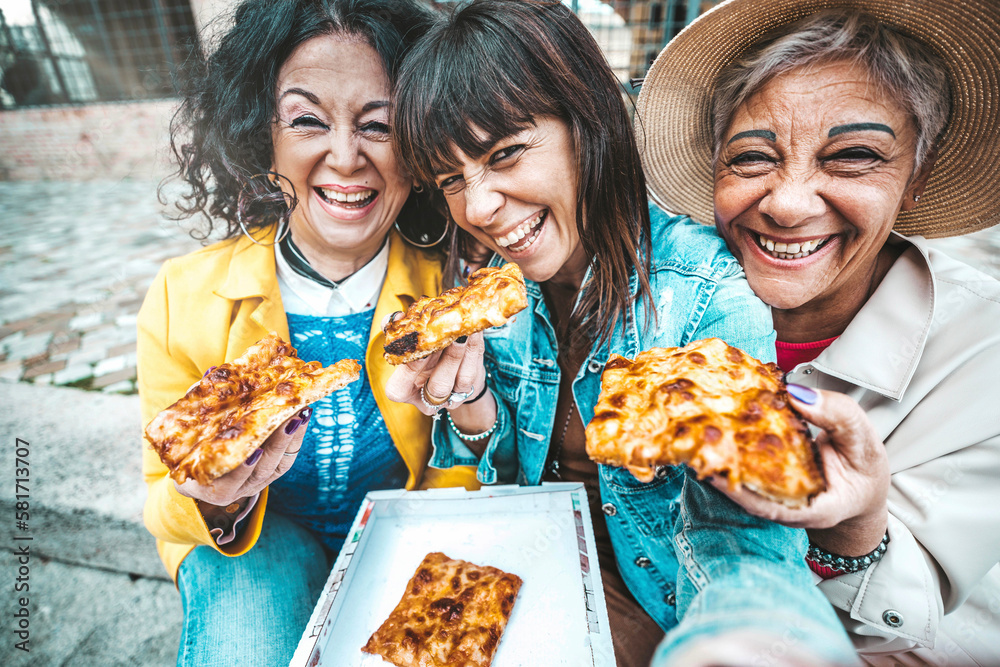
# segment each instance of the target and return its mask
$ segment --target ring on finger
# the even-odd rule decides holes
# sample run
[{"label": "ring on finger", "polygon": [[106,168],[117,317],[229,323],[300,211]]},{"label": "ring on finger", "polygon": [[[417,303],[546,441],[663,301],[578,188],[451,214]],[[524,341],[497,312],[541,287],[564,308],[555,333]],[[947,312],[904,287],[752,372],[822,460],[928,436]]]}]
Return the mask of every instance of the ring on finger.
[{"label": "ring on finger", "polygon": [[424,400],[432,405],[439,405],[443,404],[449,400],[451,396],[439,397],[432,394],[426,390],[426,383],[422,388],[422,392]]},{"label": "ring on finger", "polygon": [[473,395],[474,388],[466,392],[454,392],[447,398],[447,405],[449,409],[458,405],[459,405]]},{"label": "ring on finger", "polygon": [[297,454],[300,450],[296,450],[293,452],[285,452],[284,451],[283,456],[293,456]]},{"label": "ring on finger", "polygon": [[431,410],[433,410],[433,418],[436,420],[440,418],[440,411],[446,408],[446,404],[450,401],[450,397],[441,398],[429,396],[425,390],[426,385],[421,387],[420,392],[421,401]]}]

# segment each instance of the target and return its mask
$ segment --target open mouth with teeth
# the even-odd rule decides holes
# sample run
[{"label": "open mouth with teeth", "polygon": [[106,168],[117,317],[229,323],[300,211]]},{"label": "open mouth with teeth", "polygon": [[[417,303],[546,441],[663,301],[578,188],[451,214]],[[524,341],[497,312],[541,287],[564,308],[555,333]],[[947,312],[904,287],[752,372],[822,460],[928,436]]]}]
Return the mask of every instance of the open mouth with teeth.
[{"label": "open mouth with teeth", "polygon": [[494,237],[494,239],[501,248],[506,248],[512,252],[520,252],[525,250],[533,243],[540,233],[542,224],[547,218],[548,211],[546,210],[541,212],[531,219],[521,223],[513,230],[506,235],[501,237]]},{"label": "open mouth with teeth", "polygon": [[769,254],[776,259],[789,260],[804,258],[814,253],[824,246],[832,237],[811,240],[800,243],[790,243],[778,242],[759,234],[753,234],[761,247]]},{"label": "open mouth with teeth", "polygon": [[315,193],[325,202],[349,209],[358,209],[363,208],[371,204],[378,195],[378,191],[370,189],[354,192],[346,193],[314,186]]}]

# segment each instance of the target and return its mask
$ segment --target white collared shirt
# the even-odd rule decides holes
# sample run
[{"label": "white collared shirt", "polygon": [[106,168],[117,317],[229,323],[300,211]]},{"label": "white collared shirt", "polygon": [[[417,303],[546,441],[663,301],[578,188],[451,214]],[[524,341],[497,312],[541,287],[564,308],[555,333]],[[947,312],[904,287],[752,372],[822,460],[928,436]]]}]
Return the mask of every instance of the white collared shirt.
[{"label": "white collared shirt", "polygon": [[278,282],[285,312],[298,315],[338,317],[358,313],[375,306],[384,283],[388,267],[389,243],[385,242],[381,249],[367,264],[333,288],[326,287],[294,271],[283,256],[278,245],[274,246]]}]

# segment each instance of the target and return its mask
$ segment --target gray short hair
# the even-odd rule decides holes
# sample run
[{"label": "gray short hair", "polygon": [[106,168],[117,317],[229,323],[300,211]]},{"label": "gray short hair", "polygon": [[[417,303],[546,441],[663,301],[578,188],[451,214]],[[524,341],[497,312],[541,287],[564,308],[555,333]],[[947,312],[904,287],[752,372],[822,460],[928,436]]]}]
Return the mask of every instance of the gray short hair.
[{"label": "gray short hair", "polygon": [[917,128],[916,169],[920,167],[943,133],[951,111],[951,98],[947,71],[943,61],[930,46],[903,35],[869,15],[835,8],[815,14],[783,27],[779,31],[765,37],[718,75],[712,102],[713,160],[717,160],[721,150],[721,142],[737,108],[774,77],[801,66],[843,60],[853,61],[865,66],[872,78],[885,92],[901,102],[911,114]]}]

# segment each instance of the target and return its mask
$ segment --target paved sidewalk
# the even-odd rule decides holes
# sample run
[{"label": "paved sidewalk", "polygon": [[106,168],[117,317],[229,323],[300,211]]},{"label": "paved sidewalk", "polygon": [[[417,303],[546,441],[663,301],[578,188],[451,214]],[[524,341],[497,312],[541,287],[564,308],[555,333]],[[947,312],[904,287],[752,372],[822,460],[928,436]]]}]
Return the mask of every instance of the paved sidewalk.
[{"label": "paved sidewalk", "polygon": [[[0,661],[6,667],[171,667],[176,664],[180,635],[181,605],[173,584],[162,580],[130,577],[126,574],[69,565],[54,560],[38,559],[31,565],[31,606],[29,653],[13,649],[12,618],[17,609],[13,594],[0,597],[0,612],[6,622]],[[13,556],[6,552],[0,552],[4,572],[9,572],[6,566]]]},{"label": "paved sidewalk", "polygon": [[156,182],[121,182],[71,183],[31,182],[0,183],[0,379],[129,393],[134,391],[135,369],[135,319],[148,286],[163,260],[201,247],[179,224],[166,219],[156,198]]},{"label": "paved sidewalk", "polygon": [[[0,183],[0,406],[0,432],[7,491],[0,495],[0,516],[7,517],[0,553],[0,572],[9,583],[20,566],[13,550],[30,544],[29,591],[0,595],[0,615],[8,621],[0,649],[0,665],[166,666],[175,664],[182,616],[179,596],[156,555],[153,540],[142,524],[142,505],[146,494],[140,471],[140,423],[137,397],[113,394],[135,392],[135,319],[145,291],[163,260],[200,247],[180,225],[163,218],[153,182],[84,183]],[[14,481],[16,437],[30,443],[29,473],[30,519],[27,532],[14,530]],[[15,650],[11,621],[24,594],[30,613],[30,653]],[[105,392],[89,392],[46,385],[66,385]]]},{"label": "paved sidewalk", "polygon": [[[180,598],[156,554],[153,540],[142,524],[142,509],[147,491],[141,477],[140,421],[137,396],[122,396],[55,387],[0,381],[0,442],[0,470],[8,471],[0,501],[0,512],[3,540],[0,544],[0,575],[5,583],[0,600],[0,615],[5,621],[0,653],[1,665],[71,665],[83,667],[129,665],[164,667],[175,664],[182,617]],[[14,616],[24,605],[28,609],[29,653],[14,649]],[[16,502],[27,502],[27,517],[21,524],[15,522]],[[23,576],[27,589],[14,593],[15,576]],[[14,489],[14,470],[21,468],[21,489]]]}]

